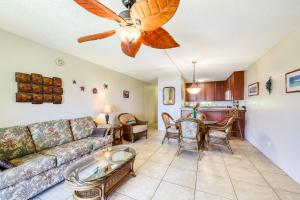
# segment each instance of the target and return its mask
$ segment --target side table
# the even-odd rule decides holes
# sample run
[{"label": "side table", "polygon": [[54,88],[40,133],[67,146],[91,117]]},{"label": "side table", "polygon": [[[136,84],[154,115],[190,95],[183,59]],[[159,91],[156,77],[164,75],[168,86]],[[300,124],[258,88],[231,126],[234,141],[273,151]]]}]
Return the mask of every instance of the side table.
[{"label": "side table", "polygon": [[113,145],[123,144],[122,137],[123,139],[122,134],[122,127],[118,124],[100,124],[96,127],[101,128],[102,128],[106,130],[109,129],[109,133],[107,134],[111,134],[113,137]]}]

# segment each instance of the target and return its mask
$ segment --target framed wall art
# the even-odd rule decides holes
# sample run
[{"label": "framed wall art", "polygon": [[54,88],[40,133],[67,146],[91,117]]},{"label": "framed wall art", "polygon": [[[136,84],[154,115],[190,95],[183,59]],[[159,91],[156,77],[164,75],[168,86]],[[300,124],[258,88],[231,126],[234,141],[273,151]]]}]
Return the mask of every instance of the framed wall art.
[{"label": "framed wall art", "polygon": [[125,90],[123,90],[123,98],[129,98],[129,91]]},{"label": "framed wall art", "polygon": [[62,102],[63,89],[62,86],[62,79],[57,77],[44,77],[40,74],[33,73],[31,74],[16,72],[15,75],[15,80],[17,83],[17,88],[18,90],[16,94],[16,102],[30,102],[33,104],[51,103],[56,104],[61,104]]},{"label": "framed wall art", "polygon": [[248,85],[248,96],[255,96],[259,95],[259,82],[258,82]]},{"label": "framed wall art", "polygon": [[286,89],[286,93],[289,93],[300,92],[300,69],[299,69],[292,71],[285,74]]}]

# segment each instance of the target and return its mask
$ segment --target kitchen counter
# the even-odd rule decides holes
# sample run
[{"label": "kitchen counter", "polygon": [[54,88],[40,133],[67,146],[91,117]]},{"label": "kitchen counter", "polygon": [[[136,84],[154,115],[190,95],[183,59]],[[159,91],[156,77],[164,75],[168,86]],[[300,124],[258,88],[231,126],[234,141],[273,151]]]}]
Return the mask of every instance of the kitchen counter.
[{"label": "kitchen counter", "polygon": [[[231,109],[232,108],[222,107],[200,107],[201,108],[197,110],[199,111],[206,112],[224,111],[227,111]],[[182,107],[181,110],[184,111],[191,111],[194,109],[191,107]],[[245,109],[241,108],[238,109],[241,111],[245,111]]]}]

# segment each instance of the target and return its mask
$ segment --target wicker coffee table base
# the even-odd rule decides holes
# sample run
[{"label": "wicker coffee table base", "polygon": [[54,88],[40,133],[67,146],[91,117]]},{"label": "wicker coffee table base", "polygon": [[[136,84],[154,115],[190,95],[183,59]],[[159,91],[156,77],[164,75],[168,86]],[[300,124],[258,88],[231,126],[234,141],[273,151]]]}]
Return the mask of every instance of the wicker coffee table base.
[{"label": "wicker coffee table base", "polygon": [[130,175],[134,177],[136,176],[134,172],[133,166],[134,162],[134,158],[124,163],[120,168],[116,170],[111,174],[99,180],[99,184],[91,184],[91,186],[90,187],[88,183],[82,185],[82,188],[78,187],[77,187],[73,193],[73,198],[76,200],[106,200],[108,196],[120,186]]}]

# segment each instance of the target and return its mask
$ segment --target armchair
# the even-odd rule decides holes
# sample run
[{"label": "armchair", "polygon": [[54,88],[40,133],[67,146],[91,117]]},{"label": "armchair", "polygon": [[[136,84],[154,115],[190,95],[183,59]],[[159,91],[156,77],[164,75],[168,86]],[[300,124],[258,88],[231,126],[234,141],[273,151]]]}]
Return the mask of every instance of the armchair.
[{"label": "armchair", "polygon": [[168,141],[170,139],[168,138],[177,139],[178,139],[179,132],[177,128],[176,129],[174,120],[168,113],[164,112],[161,114],[165,127],[166,130],[165,135],[162,141],[162,145],[167,137]]},{"label": "armchair", "polygon": [[132,142],[132,143],[136,141],[139,138],[145,136],[147,140],[148,128],[148,122],[146,121],[142,121],[138,119],[132,114],[127,113],[123,113],[118,116],[119,121],[120,121],[123,133],[123,138]]}]

